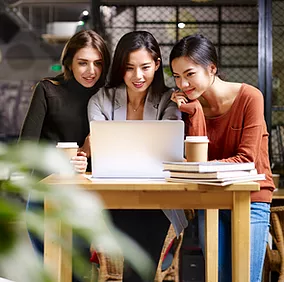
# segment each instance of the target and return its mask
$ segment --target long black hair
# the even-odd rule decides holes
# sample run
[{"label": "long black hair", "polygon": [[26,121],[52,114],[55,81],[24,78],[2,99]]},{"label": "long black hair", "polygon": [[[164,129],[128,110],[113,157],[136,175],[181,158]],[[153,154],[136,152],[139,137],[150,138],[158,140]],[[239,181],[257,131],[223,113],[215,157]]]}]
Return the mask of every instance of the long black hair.
[{"label": "long black hair", "polygon": [[124,82],[124,77],[126,70],[126,66],[128,58],[130,53],[139,49],[145,48],[151,55],[154,61],[156,62],[160,59],[160,66],[155,73],[154,78],[152,84],[152,93],[159,95],[168,89],[165,84],[164,80],[163,69],[161,54],[160,49],[158,43],[152,34],[146,31],[134,31],[126,34],[122,36],[117,45],[115,50],[112,64],[110,72],[110,76],[109,80],[108,87],[117,87]]},{"label": "long black hair", "polygon": [[184,57],[188,57],[197,64],[201,65],[205,68],[212,64],[216,66],[217,70],[216,75],[218,74],[218,66],[219,66],[217,53],[215,47],[212,42],[201,34],[196,34],[194,35],[186,36],[176,43],[171,51],[169,61],[171,70],[172,72],[172,62],[175,58]]}]

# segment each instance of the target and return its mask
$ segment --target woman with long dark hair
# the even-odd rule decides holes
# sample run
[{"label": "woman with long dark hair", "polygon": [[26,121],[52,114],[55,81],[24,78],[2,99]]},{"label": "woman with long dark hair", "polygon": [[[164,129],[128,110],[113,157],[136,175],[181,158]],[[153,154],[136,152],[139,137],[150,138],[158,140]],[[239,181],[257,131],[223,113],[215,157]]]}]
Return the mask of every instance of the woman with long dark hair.
[{"label": "woman with long dark hair", "polygon": [[[156,40],[151,33],[144,31],[135,31],[126,34],[120,39],[115,50],[111,70],[109,83],[90,99],[88,107],[89,120],[174,120],[181,119],[181,114],[176,105],[170,99],[173,90],[166,87],[164,81],[162,61],[160,49]],[[171,221],[175,229],[178,236],[183,229],[188,225],[183,210],[168,210],[164,211],[158,210],[111,210],[110,212],[114,223],[117,227],[134,239],[140,246],[146,250],[156,265],[158,264],[163,244]],[[142,280],[128,264],[124,266],[123,281],[132,281],[138,282]],[[155,275],[155,271],[149,275],[148,281],[154,281]]]},{"label": "woman with long dark hair", "polygon": [[[218,57],[213,43],[202,35],[191,35],[180,40],[173,48],[170,54],[170,65],[177,87],[181,89],[172,94],[172,99],[183,113],[187,113],[186,123],[192,124],[187,133],[189,135],[196,130],[209,137],[208,160],[216,160],[224,162],[235,162],[239,163],[254,162],[258,173],[266,174],[266,180],[259,181],[261,191],[251,192],[251,243],[250,276],[251,282],[260,282],[265,253],[269,227],[270,205],[274,188],[268,154],[268,134],[264,117],[264,103],[262,93],[256,88],[248,84],[224,81],[219,76]],[[231,218],[229,210],[219,210],[219,282],[232,281],[231,269]],[[204,251],[204,212],[200,210],[198,214],[201,243]]]}]

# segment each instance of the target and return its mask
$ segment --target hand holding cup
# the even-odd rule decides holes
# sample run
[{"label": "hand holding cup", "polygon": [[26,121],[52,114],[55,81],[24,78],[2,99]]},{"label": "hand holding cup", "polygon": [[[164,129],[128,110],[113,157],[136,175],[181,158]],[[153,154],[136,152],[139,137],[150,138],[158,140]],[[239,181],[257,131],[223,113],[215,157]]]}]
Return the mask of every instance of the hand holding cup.
[{"label": "hand holding cup", "polygon": [[86,153],[82,152],[78,152],[78,149],[79,147],[76,142],[58,142],[56,148],[63,151],[66,156],[70,161],[70,162],[73,166],[75,172],[79,173],[83,173],[86,171],[87,165],[87,160]]},{"label": "hand holding cup", "polygon": [[87,168],[88,163],[87,160],[87,154],[85,152],[81,151],[79,152],[77,152],[77,156],[72,157],[70,161],[70,162],[73,166],[75,171],[78,173],[85,173]]}]

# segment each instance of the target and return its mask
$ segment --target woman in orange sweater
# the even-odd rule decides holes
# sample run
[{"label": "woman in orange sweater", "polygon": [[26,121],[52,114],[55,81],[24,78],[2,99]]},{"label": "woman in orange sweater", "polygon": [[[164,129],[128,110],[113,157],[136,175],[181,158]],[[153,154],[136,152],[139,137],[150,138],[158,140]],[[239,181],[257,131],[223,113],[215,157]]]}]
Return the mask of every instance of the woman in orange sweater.
[{"label": "woman in orange sweater", "polygon": [[[260,182],[260,191],[252,192],[251,197],[251,282],[260,282],[269,228],[270,205],[274,188],[268,154],[268,134],[264,117],[264,103],[262,93],[255,87],[242,83],[235,83],[222,80],[218,75],[218,57],[214,46],[211,41],[201,35],[194,35],[183,38],[173,48],[170,55],[170,66],[177,86],[180,90],[173,93],[171,99],[177,103],[180,110],[186,114],[185,122],[188,128],[187,135],[207,135],[209,139],[208,160],[217,160],[225,162],[254,162],[258,173],[266,174],[266,180]],[[232,281],[231,274],[231,222],[230,211],[224,210],[219,212],[219,281]],[[204,248],[204,211],[198,213],[199,219],[200,241]]]}]

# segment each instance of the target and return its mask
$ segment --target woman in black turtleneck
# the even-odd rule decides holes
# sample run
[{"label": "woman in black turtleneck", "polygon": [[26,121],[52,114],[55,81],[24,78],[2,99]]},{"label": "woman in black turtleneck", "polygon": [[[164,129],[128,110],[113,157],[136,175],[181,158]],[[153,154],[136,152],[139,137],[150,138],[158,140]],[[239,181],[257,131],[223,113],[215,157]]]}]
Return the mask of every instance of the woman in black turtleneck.
[{"label": "woman in black turtleneck", "polygon": [[[87,115],[87,106],[90,97],[96,93],[98,89],[104,85],[110,62],[110,54],[104,41],[98,34],[91,30],[76,33],[66,44],[62,52],[61,61],[63,68],[63,73],[54,78],[47,78],[42,80],[36,85],[28,112],[23,125],[20,135],[20,140],[33,140],[40,141],[44,140],[52,144],[59,142],[77,142],[80,148],[77,156],[71,160],[77,172],[86,172],[87,162],[86,157],[90,157],[88,137],[89,131],[89,123]],[[34,248],[43,256],[43,243],[30,233],[30,237]],[[31,196],[27,204],[27,209],[37,211],[43,209],[43,203],[33,202]],[[72,281],[78,281],[75,277]]]},{"label": "woman in black turtleneck", "polygon": [[82,152],[86,149],[86,153],[89,158],[89,147],[84,145],[85,140],[89,133],[89,124],[87,114],[87,106],[90,97],[96,93],[98,89],[104,85],[110,62],[110,55],[104,40],[92,30],[78,32],[67,42],[62,52],[61,61],[64,72],[60,75],[54,78],[47,78],[42,80],[36,85],[29,109],[20,134],[20,139],[37,140],[45,140],[55,144],[58,142],[77,142]]}]

